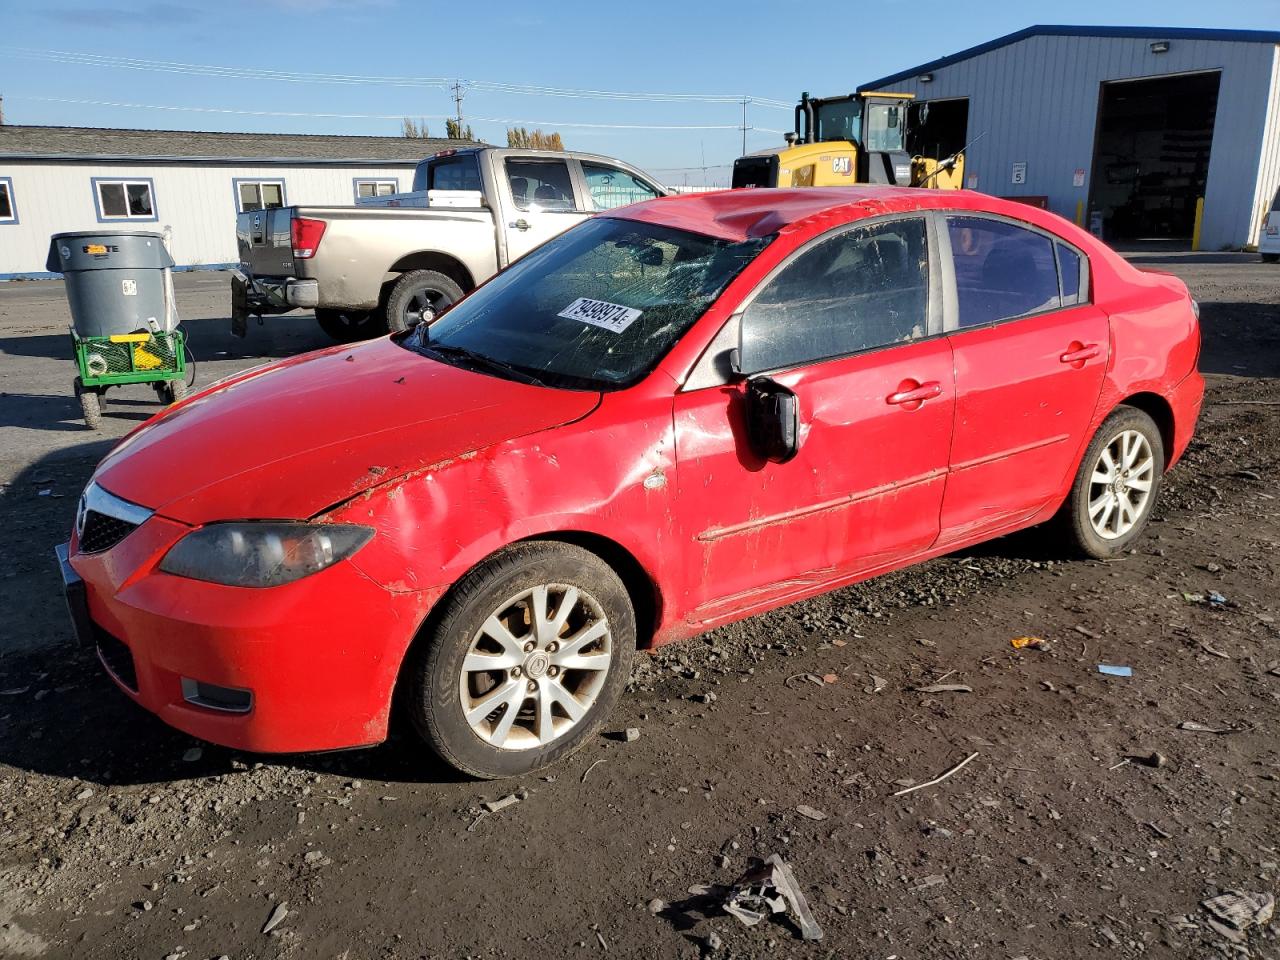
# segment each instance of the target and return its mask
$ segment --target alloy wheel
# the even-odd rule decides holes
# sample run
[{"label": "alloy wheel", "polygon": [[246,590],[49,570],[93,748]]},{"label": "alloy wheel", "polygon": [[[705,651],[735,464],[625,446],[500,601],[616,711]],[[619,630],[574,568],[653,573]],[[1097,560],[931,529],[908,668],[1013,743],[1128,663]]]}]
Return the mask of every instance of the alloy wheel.
[{"label": "alloy wheel", "polygon": [[599,602],[584,590],[567,584],[551,583],[535,586],[508,599],[486,619],[474,636],[463,661],[459,682],[459,694],[464,716],[473,733],[492,746],[507,750],[526,750],[543,747],[568,733],[587,715],[603,690],[613,658],[611,626]]},{"label": "alloy wheel", "polygon": [[1155,477],[1155,459],[1148,439],[1138,430],[1124,430],[1115,436],[1101,451],[1091,473],[1089,483],[1088,517],[1092,529],[1101,539],[1112,540],[1123,537],[1140,522],[1148,508]]},{"label": "alloy wheel", "polygon": [[435,289],[428,288],[414,292],[404,305],[403,318],[407,330],[421,323],[431,323],[436,315],[451,304],[451,300],[448,295]]}]

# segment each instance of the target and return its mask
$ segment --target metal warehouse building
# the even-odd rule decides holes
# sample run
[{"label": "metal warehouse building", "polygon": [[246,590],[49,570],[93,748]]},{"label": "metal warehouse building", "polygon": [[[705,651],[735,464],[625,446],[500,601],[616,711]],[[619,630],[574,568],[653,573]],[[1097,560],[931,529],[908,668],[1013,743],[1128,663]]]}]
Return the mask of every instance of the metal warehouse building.
[{"label": "metal warehouse building", "polygon": [[863,85],[859,90],[913,93],[912,124],[917,150],[942,157],[967,144],[965,185],[995,195],[1030,199],[1100,232],[1110,242],[1121,243],[1160,238],[1191,243],[1201,206],[1200,249],[1239,248],[1254,245],[1280,180],[1280,32],[1134,27],[1036,26]]},{"label": "metal warehouse building", "polygon": [[0,280],[44,276],[50,235],[62,231],[111,229],[172,230],[171,251],[179,267],[226,267],[236,262],[235,218],[238,211],[291,204],[351,204],[359,196],[410,190],[415,162],[438,150],[463,144],[455,140],[385,137],[226,133],[0,125]]}]

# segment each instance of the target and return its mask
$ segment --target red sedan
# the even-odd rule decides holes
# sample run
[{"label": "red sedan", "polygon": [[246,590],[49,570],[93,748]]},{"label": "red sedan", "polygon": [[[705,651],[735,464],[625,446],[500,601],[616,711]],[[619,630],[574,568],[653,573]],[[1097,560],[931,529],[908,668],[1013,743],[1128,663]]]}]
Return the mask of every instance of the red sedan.
[{"label": "red sedan", "polygon": [[1202,402],[1197,307],[1177,278],[1138,271],[1085,232],[1050,213],[972,193],[864,187],[847,189],[749,190],[659,199],[599,215],[537,249],[436,319],[405,334],[293,358],[223,381],[142,425],[102,461],[85,492],[63,565],[76,626],[125,693],[174,726],[209,741],[261,752],[327,750],[384,740],[393,696],[399,693],[423,741],[457,768],[485,778],[525,773],[571,753],[599,728],[627,680],[631,653],[1048,520],[1066,548],[1098,558],[1120,554],[1143,532],[1165,473],[1186,449]]}]

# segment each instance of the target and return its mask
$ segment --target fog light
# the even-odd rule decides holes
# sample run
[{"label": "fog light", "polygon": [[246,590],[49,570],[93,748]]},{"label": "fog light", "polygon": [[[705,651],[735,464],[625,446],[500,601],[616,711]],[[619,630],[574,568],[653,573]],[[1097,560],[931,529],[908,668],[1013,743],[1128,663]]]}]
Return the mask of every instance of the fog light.
[{"label": "fog light", "polygon": [[209,709],[234,713],[248,713],[252,707],[252,692],[248,690],[221,686],[184,677],[181,680],[183,697],[189,703]]}]

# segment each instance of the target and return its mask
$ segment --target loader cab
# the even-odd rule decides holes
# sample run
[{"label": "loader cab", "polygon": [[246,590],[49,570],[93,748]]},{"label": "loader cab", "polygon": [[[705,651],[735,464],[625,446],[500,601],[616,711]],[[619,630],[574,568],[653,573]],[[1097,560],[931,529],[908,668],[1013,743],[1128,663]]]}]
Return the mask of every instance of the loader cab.
[{"label": "loader cab", "polygon": [[907,149],[907,125],[909,104],[913,98],[911,94],[857,94],[823,99],[809,98],[806,92],[797,108],[797,118],[802,124],[801,142],[810,143],[849,142],[855,147],[856,182],[892,184],[906,186],[911,184],[911,159]]},{"label": "loader cab", "polygon": [[795,109],[795,135],[788,134],[788,145],[751,154],[735,160],[732,187],[768,186],[773,187],[828,186],[873,183],[908,186],[912,184],[912,160],[906,148],[908,110],[911,94],[856,94],[827,98],[812,98],[805,92]]}]

